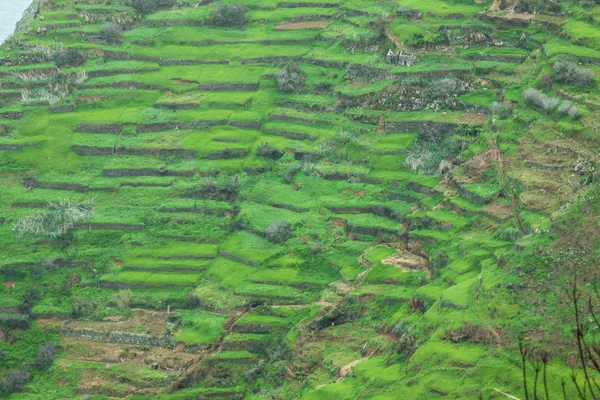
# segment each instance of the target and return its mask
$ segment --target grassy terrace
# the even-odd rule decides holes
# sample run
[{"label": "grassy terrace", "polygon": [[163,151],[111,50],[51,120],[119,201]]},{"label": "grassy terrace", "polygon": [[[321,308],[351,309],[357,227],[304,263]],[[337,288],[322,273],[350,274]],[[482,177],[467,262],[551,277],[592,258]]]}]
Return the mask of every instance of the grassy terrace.
[{"label": "grassy terrace", "polygon": [[[173,7],[142,14],[127,0],[54,0],[46,2],[27,28],[0,47],[0,327],[6,340],[0,342],[0,380],[21,368],[32,374],[19,388],[0,387],[0,397],[13,399],[86,398],[174,399],[233,398],[380,399],[499,398],[499,391],[524,399],[517,338],[521,335],[542,349],[552,349],[548,370],[551,399],[562,396],[560,381],[580,366],[572,346],[572,309],[564,291],[575,272],[591,283],[595,275],[584,268],[599,254],[597,213],[598,117],[600,98],[594,85],[600,73],[599,5],[584,8],[581,1],[565,0],[560,11],[498,12],[494,1],[393,0],[225,0],[222,4],[246,6],[243,27],[216,27],[213,18],[220,3],[178,0]],[[54,237],[14,235],[14,224],[48,208],[48,202],[93,203],[93,213]],[[554,65],[568,55],[592,76],[584,86],[558,77]],[[531,87],[561,104],[549,110],[523,97]],[[282,71],[297,67],[304,80],[288,92],[280,83]],[[386,63],[389,48],[417,56],[413,66]],[[50,365],[37,366],[36,351],[55,342]],[[114,37],[107,37],[107,22],[122,25]],[[80,61],[63,64],[59,58],[67,52]]]}]

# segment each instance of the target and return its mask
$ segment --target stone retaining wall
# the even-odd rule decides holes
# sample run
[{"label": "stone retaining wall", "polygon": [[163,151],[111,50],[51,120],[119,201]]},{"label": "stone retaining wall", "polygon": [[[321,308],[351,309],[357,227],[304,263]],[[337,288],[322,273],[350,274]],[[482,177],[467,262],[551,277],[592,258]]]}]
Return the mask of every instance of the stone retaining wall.
[{"label": "stone retaining wall", "polygon": [[176,110],[184,110],[195,109],[199,107],[201,103],[184,103],[180,104],[176,103],[156,103],[153,107],[157,109]]},{"label": "stone retaining wall", "polygon": [[288,131],[283,129],[263,128],[262,131],[266,133],[285,137],[289,139],[298,140],[305,140],[316,141],[318,137],[305,133]]},{"label": "stone retaining wall", "polygon": [[90,230],[88,231],[97,230],[108,230],[131,231],[139,231],[144,230],[145,226],[142,224],[124,224],[102,223],[80,223],[74,225],[74,229],[85,230]]},{"label": "stone retaining wall", "polygon": [[245,83],[211,82],[199,82],[197,88],[202,91],[231,91],[235,92],[254,91],[258,90],[259,83]]},{"label": "stone retaining wall", "polygon": [[69,105],[55,106],[51,106],[49,107],[49,111],[53,113],[64,113],[73,112],[77,109],[75,104],[67,104]]},{"label": "stone retaining wall", "polygon": [[243,128],[252,129],[259,129],[261,125],[261,121],[231,121],[228,123],[232,126]]},{"label": "stone retaining wall", "polygon": [[141,346],[164,347],[174,347],[176,343],[169,336],[155,336],[147,334],[142,334],[116,331],[110,332],[100,332],[89,329],[82,329],[62,328],[62,334],[66,336],[95,341],[99,341],[108,343]]},{"label": "stone retaining wall", "polygon": [[210,154],[209,154],[207,158],[211,160],[222,159],[230,159],[243,158],[245,157],[250,153],[246,150],[238,149],[240,150],[231,149],[233,150],[227,150],[219,152],[214,152]]},{"label": "stone retaining wall", "polygon": [[416,132],[420,134],[429,133],[449,133],[457,129],[460,125],[452,123],[445,123],[429,121],[389,121],[385,123],[385,131],[388,133],[401,133]]},{"label": "stone retaining wall", "polygon": [[223,257],[248,265],[252,266],[257,267],[259,264],[249,260],[247,260],[235,255],[224,251],[220,251],[219,254]]},{"label": "stone retaining wall", "polygon": [[136,133],[146,133],[182,129],[203,129],[214,126],[221,125],[227,125],[228,121],[226,120],[199,120],[191,123],[187,123],[176,121],[171,121],[159,123],[138,124],[136,128]]},{"label": "stone retaining wall", "polygon": [[121,133],[122,129],[121,125],[117,123],[79,123],[75,129],[75,132],[95,133],[100,134],[117,134]]},{"label": "stone retaining wall", "polygon": [[269,117],[270,120],[277,121],[282,121],[301,124],[308,125],[319,125],[330,126],[333,124],[329,121],[325,120],[313,119],[298,117],[282,114],[271,114]]},{"label": "stone retaining wall", "polygon": [[141,148],[119,147],[104,147],[88,146],[72,145],[71,148],[77,153],[84,156],[104,156],[117,155],[144,156],[164,158],[174,156],[178,156],[184,159],[196,159],[196,153],[194,150],[180,149],[159,149]]}]

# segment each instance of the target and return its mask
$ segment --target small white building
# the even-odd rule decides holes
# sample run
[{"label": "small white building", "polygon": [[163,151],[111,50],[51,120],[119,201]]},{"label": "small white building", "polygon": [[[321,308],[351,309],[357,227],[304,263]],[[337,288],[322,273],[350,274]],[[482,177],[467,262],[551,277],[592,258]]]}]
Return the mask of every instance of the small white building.
[{"label": "small white building", "polygon": [[404,55],[402,49],[395,52],[391,49],[387,52],[386,63],[405,66],[412,66],[416,61],[416,56],[413,54],[408,55],[408,54]]}]

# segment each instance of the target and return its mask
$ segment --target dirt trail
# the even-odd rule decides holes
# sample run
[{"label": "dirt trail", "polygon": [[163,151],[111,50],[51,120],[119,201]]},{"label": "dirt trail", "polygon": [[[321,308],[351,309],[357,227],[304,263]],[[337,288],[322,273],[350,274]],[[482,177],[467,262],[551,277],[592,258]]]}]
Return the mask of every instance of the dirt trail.
[{"label": "dirt trail", "polygon": [[390,31],[389,27],[386,27],[385,32],[388,38],[393,42],[396,47],[397,48],[401,48],[401,44],[398,37]]},{"label": "dirt trail", "polygon": [[344,378],[352,369],[353,368],[359,364],[369,359],[369,357],[363,357],[361,358],[356,360],[341,367],[338,373],[338,378],[337,376],[336,382],[338,382]]},{"label": "dirt trail", "polygon": [[168,390],[169,394],[183,388],[192,386],[196,384],[202,368],[203,361],[212,355],[222,352],[222,350],[225,339],[231,334],[234,327],[241,318],[249,312],[250,308],[249,305],[243,309],[233,314],[227,322],[223,326],[225,327],[226,331],[221,337],[214,348],[208,351],[192,362],[175,382],[171,386]]}]

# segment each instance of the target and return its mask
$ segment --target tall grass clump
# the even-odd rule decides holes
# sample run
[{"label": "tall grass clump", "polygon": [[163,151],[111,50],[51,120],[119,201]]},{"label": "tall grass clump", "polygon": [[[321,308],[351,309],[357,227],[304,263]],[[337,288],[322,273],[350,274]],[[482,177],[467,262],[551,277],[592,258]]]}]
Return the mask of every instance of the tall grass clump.
[{"label": "tall grass clump", "polygon": [[13,233],[19,239],[29,236],[39,235],[53,238],[57,238],[63,236],[78,222],[90,219],[94,216],[95,208],[92,200],[79,204],[75,204],[65,201],[57,203],[49,203],[47,208],[37,213],[24,218],[18,221],[13,227]]},{"label": "tall grass clump", "polygon": [[460,153],[461,147],[459,142],[454,137],[447,137],[439,141],[435,140],[420,140],[412,146],[406,152],[405,164],[412,172],[422,174],[440,174],[446,171],[452,165],[452,161]]}]

